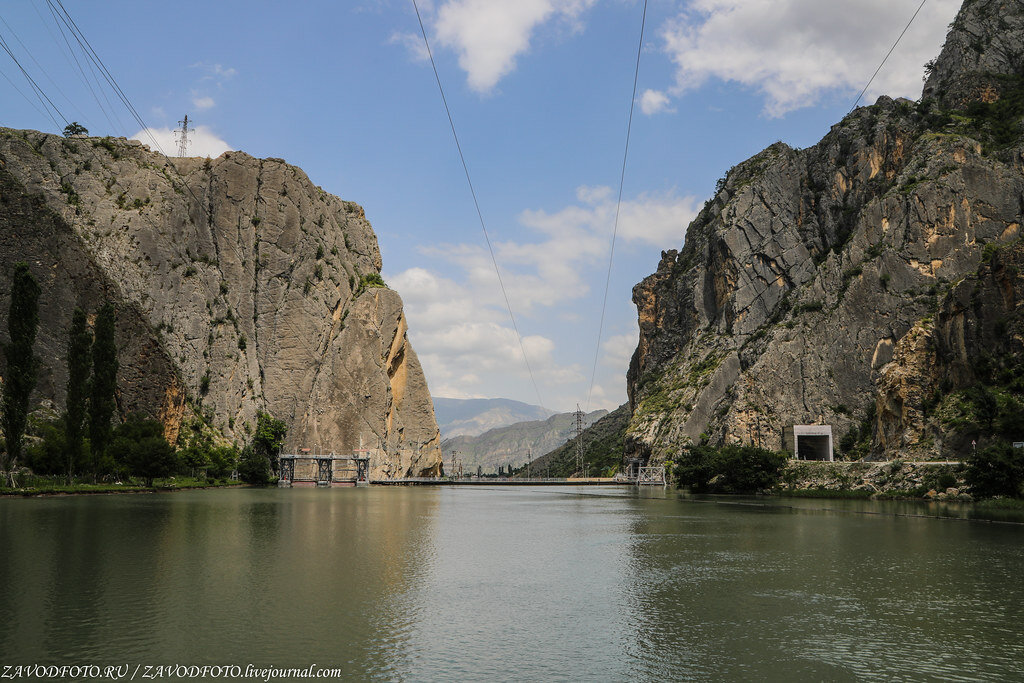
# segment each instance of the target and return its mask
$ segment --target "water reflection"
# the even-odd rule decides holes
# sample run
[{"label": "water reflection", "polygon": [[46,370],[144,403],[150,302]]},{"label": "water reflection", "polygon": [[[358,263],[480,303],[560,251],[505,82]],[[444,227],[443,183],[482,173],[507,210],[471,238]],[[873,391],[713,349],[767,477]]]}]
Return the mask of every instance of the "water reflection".
[{"label": "water reflection", "polygon": [[28,662],[169,663],[280,666],[341,666],[352,678],[390,680],[587,680],[947,678],[997,680],[1019,676],[1024,630],[1016,613],[1024,597],[1024,526],[920,518],[921,506],[852,502],[682,499],[672,492],[610,488],[415,488],[193,491],[173,494],[0,501],[0,660]]},{"label": "water reflection", "polygon": [[1023,591],[1019,576],[1024,564],[1021,529],[903,516],[908,510],[876,503],[873,516],[770,505],[744,507],[673,499],[669,508],[647,505],[644,514],[636,517],[631,548],[635,578],[627,603],[638,638],[627,654],[635,664],[631,678],[782,678],[798,680],[935,677],[964,680],[1006,679],[1018,674],[1024,650],[1020,641],[1021,627],[1011,615]]},{"label": "water reflection", "polygon": [[384,671],[383,659],[396,649],[416,612],[396,609],[393,596],[406,594],[428,557],[436,496],[404,492],[340,489],[328,491],[199,491],[164,495],[0,501],[0,535],[9,551],[1,555],[0,652],[6,662],[15,654],[21,662],[53,661],[230,663],[284,666],[339,665],[352,673]]}]

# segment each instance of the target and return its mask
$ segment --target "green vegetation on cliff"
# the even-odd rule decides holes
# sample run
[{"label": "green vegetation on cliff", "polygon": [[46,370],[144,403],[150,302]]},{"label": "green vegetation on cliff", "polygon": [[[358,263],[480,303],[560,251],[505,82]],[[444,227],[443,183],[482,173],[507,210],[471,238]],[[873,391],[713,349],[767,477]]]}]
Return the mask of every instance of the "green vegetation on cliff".
[{"label": "green vegetation on cliff", "polygon": [[681,251],[664,251],[657,270],[633,289],[641,337],[626,379],[634,412],[625,439],[631,453],[661,463],[693,444],[757,443],[781,449],[783,428],[793,424],[830,424],[844,458],[958,460],[999,440],[1024,441],[1023,340],[1024,254],[1018,254],[1024,181],[1019,171],[1024,125],[1024,5],[980,0],[964,4],[940,55],[933,64],[920,102],[885,97],[851,112],[812,147],[797,150],[779,142],[729,170],[688,230]]},{"label": "green vegetation on cliff", "polygon": [[756,493],[772,489],[778,485],[788,458],[786,454],[752,446],[730,445],[718,448],[702,445],[683,448],[678,455],[673,474],[678,486],[688,486],[693,492],[708,493]]},{"label": "green vegetation on cliff", "polygon": [[[605,416],[583,431],[584,449],[584,467],[589,469],[590,476],[609,477],[618,472],[622,465],[624,444],[623,440],[626,427],[629,421],[628,405],[623,405]],[[527,467],[520,468],[514,472],[514,476],[526,477],[528,472],[532,476],[568,477],[576,473],[576,463],[575,459],[576,445],[575,439],[571,439],[563,445],[536,459]]]}]

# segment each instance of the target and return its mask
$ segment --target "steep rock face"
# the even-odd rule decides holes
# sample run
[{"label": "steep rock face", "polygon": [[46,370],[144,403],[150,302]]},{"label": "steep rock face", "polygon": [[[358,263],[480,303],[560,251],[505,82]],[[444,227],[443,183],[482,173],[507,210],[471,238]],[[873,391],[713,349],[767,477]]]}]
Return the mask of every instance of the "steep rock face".
[{"label": "steep rock face", "polygon": [[994,434],[1010,440],[1024,440],[1024,243],[1018,241],[1002,249],[991,249],[976,273],[969,274],[946,294],[935,316],[926,318],[899,342],[893,361],[881,369],[877,405],[877,438],[882,448],[951,459],[968,451],[972,441],[982,443]]},{"label": "steep rock face", "polygon": [[1024,44],[1020,41],[1024,33],[1024,8],[1018,0],[968,0],[955,20],[939,57],[928,65],[928,77],[924,86],[923,97],[935,99],[949,109],[963,109],[973,101],[997,101],[1012,79],[1024,72]]},{"label": "steep rock face", "polygon": [[[812,148],[797,151],[779,142],[730,171],[688,230],[683,251],[665,251],[657,272],[633,288],[642,333],[627,376],[632,417],[627,437],[631,451],[662,461],[688,442],[753,443],[780,450],[785,425],[821,422],[833,425],[836,440],[871,415],[879,390],[880,371],[899,349],[906,355],[916,342],[905,335],[935,310],[952,284],[976,270],[986,244],[1005,244],[1019,237],[1024,191],[1020,135],[1007,146],[982,111],[977,117],[955,116],[934,102],[884,99],[853,112]],[[990,36],[1001,26],[1002,10],[1019,18],[1021,4],[979,0],[964,7],[932,77],[956,80],[958,63],[988,68],[987,52],[971,61],[949,46],[962,42],[966,26]],[[876,457],[907,443],[889,434],[872,443]],[[1024,43],[1024,33],[1015,33],[1016,46]]]},{"label": "steep rock face", "polygon": [[168,160],[136,142],[106,138],[65,139],[35,132],[0,129],[0,213],[5,264],[26,258],[44,281],[44,315],[39,336],[44,375],[39,394],[63,404],[63,345],[71,310],[77,303],[92,310],[106,297],[118,303],[122,411],[139,410],[161,417],[170,438],[193,412],[230,439],[245,441],[261,409],[289,423],[288,448],[306,446],[346,453],[362,445],[373,450],[373,475],[437,472],[440,462],[438,430],[421,368],[406,338],[406,325],[397,293],[364,285],[364,276],[378,274],[382,263],[375,237],[360,206],[340,200],[313,185],[301,170],[278,159],[259,160],[234,151],[213,160],[192,158]]}]

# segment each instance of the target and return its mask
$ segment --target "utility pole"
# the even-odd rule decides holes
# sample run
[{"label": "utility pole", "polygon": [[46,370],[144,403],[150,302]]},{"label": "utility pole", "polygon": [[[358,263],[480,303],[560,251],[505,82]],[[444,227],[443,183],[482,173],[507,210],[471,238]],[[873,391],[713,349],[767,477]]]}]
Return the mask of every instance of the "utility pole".
[{"label": "utility pole", "polygon": [[583,457],[584,453],[583,442],[583,413],[578,404],[575,414],[575,427],[576,443],[575,447],[576,461],[576,471],[581,477],[583,473]]},{"label": "utility pole", "polygon": [[176,133],[178,137],[178,157],[186,157],[189,142],[188,137],[190,131],[189,128],[189,119],[186,113],[183,120],[179,121],[178,124],[180,128]]}]

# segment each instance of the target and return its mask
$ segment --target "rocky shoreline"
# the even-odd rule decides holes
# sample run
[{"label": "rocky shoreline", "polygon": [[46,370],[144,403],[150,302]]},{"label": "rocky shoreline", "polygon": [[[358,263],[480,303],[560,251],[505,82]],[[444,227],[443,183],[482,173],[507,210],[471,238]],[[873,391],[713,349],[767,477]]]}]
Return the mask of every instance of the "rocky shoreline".
[{"label": "rocky shoreline", "polygon": [[896,460],[872,462],[854,461],[819,462],[815,461],[790,461],[782,475],[783,493],[817,492],[842,494],[851,493],[872,497],[893,497],[936,500],[973,501],[974,497],[968,491],[964,479],[962,462],[929,462]]}]

